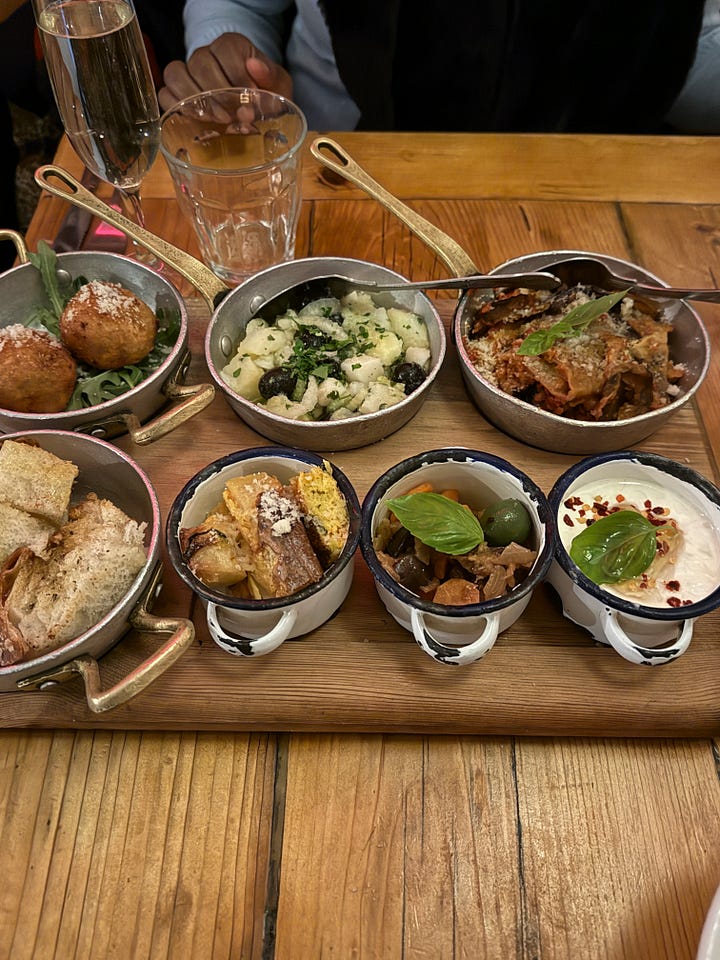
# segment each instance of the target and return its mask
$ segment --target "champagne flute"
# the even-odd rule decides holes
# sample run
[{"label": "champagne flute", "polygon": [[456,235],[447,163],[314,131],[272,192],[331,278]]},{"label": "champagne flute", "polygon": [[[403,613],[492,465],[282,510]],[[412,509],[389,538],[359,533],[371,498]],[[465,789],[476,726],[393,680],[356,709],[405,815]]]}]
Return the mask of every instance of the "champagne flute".
[{"label": "champagne flute", "polygon": [[123,203],[124,213],[140,225],[144,226],[140,194],[141,181],[155,159],[159,144],[159,108],[145,47],[132,0],[33,0],[34,11],[57,106],[67,135],[76,152],[90,171],[117,188]]}]

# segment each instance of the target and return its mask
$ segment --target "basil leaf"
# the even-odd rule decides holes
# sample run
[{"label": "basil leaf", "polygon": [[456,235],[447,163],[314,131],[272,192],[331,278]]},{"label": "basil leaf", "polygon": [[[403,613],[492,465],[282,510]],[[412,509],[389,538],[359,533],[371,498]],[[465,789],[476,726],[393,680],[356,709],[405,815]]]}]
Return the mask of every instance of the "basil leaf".
[{"label": "basil leaf", "polygon": [[590,300],[571,309],[566,316],[548,328],[535,331],[524,338],[517,351],[518,355],[531,356],[537,356],[548,350],[559,340],[567,338],[583,331],[596,319],[607,312],[625,296],[631,288],[601,297],[596,300]]},{"label": "basil leaf", "polygon": [[657,528],[647,518],[633,510],[619,510],[600,519],[588,526],[572,540],[569,553],[571,558],[589,579],[598,584],[619,582],[639,576],[649,567],[655,557],[657,549]]},{"label": "basil leaf", "polygon": [[386,505],[396,516],[402,525],[414,536],[426,545],[449,555],[461,555],[467,553],[483,542],[484,536],[482,528],[476,516],[464,506],[439,494],[433,493],[415,493],[387,500]]}]

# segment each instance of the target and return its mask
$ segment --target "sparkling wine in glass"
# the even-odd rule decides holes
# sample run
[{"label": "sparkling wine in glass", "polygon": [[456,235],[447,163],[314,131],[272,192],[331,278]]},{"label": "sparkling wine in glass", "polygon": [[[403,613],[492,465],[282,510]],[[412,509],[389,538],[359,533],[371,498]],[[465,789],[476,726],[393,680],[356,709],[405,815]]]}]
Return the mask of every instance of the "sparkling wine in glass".
[{"label": "sparkling wine in glass", "polygon": [[127,214],[143,226],[140,192],[141,181],[155,159],[159,143],[159,108],[145,47],[132,0],[33,0],[37,24],[56,101],[65,130],[75,150],[89,170],[119,189]]}]

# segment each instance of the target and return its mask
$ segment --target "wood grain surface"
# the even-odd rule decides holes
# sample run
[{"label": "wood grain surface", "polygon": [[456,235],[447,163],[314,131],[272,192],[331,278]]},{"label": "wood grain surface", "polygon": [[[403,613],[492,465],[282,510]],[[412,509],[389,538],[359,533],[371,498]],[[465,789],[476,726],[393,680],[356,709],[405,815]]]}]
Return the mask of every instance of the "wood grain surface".
[{"label": "wood grain surface", "polygon": [[[5,880],[0,905],[0,955],[15,958],[400,958],[692,960],[720,873],[718,725],[718,621],[715,614],[698,621],[691,649],[680,661],[661,669],[633,668],[562,620],[550,590],[538,590],[526,615],[473,670],[447,672],[426,658],[384,612],[360,558],[351,594],[339,615],[309,639],[288,644],[263,662],[244,663],[225,656],[209,641],[193,601],[169,569],[157,609],[194,614],[199,641],[159,682],[112,717],[90,717],[75,681],[52,692],[5,694],[0,699],[0,869]],[[629,257],[671,282],[717,283],[720,278],[720,212],[717,194],[718,140],[691,138],[414,137],[343,134],[343,143],[375,176],[462,243],[479,266],[536,250],[572,246]],[[546,491],[569,460],[500,436],[469,404],[451,356],[436,390],[411,425],[367,451],[334,456],[362,495],[375,475],[400,458],[433,446],[462,443],[503,455],[524,467]],[[414,278],[446,274],[442,265],[396,221],[353,188],[328,182],[308,163],[298,253],[352,255],[384,263]],[[215,456],[260,442],[218,398],[203,418],[137,454],[153,478],[165,516],[180,483]],[[720,383],[715,365],[695,404],[642,446],[676,457],[717,480]],[[194,243],[173,202],[167,174],[156,166],[146,184],[146,211],[151,228],[194,252]],[[44,196],[27,239],[54,235],[66,205]],[[133,636],[102,662],[110,681],[143,653],[144,639]],[[194,378],[202,378],[203,307],[193,303]],[[715,347],[720,308],[700,305]],[[449,321],[453,300],[441,297],[441,312]]]}]

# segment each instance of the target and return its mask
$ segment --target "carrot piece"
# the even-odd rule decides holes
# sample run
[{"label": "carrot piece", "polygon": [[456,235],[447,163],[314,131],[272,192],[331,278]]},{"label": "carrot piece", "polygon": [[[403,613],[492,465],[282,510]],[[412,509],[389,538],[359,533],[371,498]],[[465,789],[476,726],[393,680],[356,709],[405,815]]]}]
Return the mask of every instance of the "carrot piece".
[{"label": "carrot piece", "polygon": [[441,495],[447,498],[456,502],[459,502],[459,491],[455,489],[449,489],[442,491]]},{"label": "carrot piece", "polygon": [[433,599],[435,603],[454,605],[459,605],[472,604],[480,602],[480,594],[477,586],[463,579],[451,579],[440,585],[436,591]]},{"label": "carrot piece", "polygon": [[433,485],[427,482],[423,482],[425,483],[421,483],[407,491],[407,494],[426,493],[433,492]]}]

